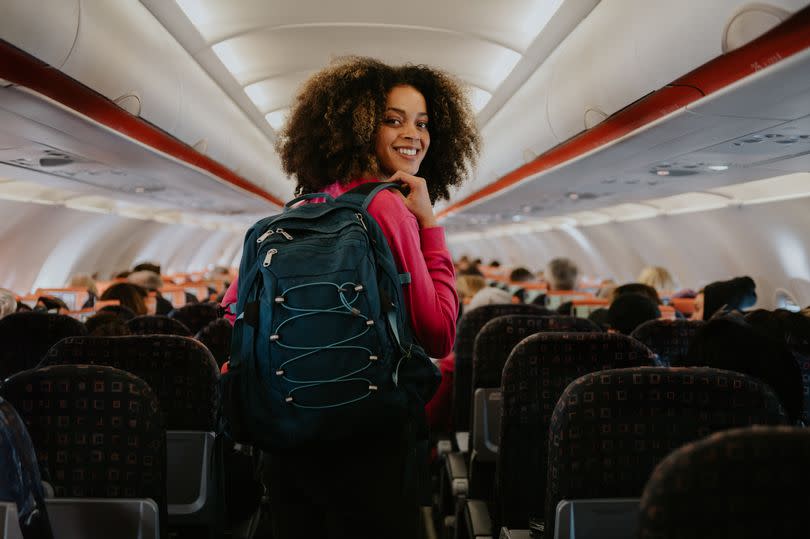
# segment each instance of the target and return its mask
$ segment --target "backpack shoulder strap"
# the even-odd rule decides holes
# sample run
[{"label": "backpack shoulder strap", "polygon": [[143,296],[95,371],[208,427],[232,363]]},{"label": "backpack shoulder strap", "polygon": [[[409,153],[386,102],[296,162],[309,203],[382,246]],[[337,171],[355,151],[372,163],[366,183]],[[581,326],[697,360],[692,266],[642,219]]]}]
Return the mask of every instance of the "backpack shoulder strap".
[{"label": "backpack shoulder strap", "polygon": [[378,193],[386,189],[400,189],[402,185],[392,182],[366,182],[346,192],[337,199],[338,201],[345,202],[361,207],[363,210],[367,210],[368,206]]}]

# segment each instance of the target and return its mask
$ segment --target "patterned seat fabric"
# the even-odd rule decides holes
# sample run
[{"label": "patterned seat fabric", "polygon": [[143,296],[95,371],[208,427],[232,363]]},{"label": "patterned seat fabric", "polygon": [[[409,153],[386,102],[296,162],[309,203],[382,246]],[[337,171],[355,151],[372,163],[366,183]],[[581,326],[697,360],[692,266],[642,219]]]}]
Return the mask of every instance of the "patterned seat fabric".
[{"label": "patterned seat fabric", "polygon": [[8,315],[0,320],[0,380],[20,371],[36,367],[42,358],[51,346],[65,337],[86,335],[87,331],[83,323],[68,316],[49,313],[33,312],[21,312]]},{"label": "patterned seat fabric", "polygon": [[216,427],[216,416],[219,403],[218,379],[219,373],[216,363],[205,346],[191,338],[169,335],[149,335],[145,336],[100,337],[77,337],[63,340],[49,350],[41,365],[76,364],[107,365],[132,373],[147,382],[158,398],[165,418],[164,423],[169,430],[192,430],[213,431]]},{"label": "patterned seat fabric", "polygon": [[185,325],[191,333],[191,335],[195,335],[207,325],[218,318],[218,305],[215,303],[208,302],[200,303],[188,304],[169,313],[169,317],[179,321]]},{"label": "patterned seat fabric", "polygon": [[727,538],[746,539],[769,537],[810,537],[810,493],[805,486],[810,475],[810,431],[801,428],[779,427],[752,427],[721,432],[682,447],[672,453],[657,465],[644,490],[641,500],[640,523],[640,537],[647,539]]},{"label": "patterned seat fabric", "polygon": [[541,517],[544,509],[549,426],[555,406],[568,384],[582,375],[606,369],[652,365],[655,355],[640,342],[620,334],[594,333],[538,333],[523,340],[512,351],[503,370],[503,404],[500,445],[497,466],[498,512],[495,517],[503,525],[514,528],[527,527],[530,516]]},{"label": "patterned seat fabric", "polygon": [[230,350],[233,328],[230,322],[221,318],[210,323],[201,330],[195,337],[207,347],[215,359],[219,367],[229,360]]},{"label": "patterned seat fabric", "polygon": [[12,405],[0,397],[0,500],[16,503],[20,526],[25,537],[52,538],[52,534],[43,497],[42,481],[33,444],[22,420]]},{"label": "patterned seat fabric", "polygon": [[801,419],[806,426],[810,426],[810,355],[793,350],[792,352],[801,371],[804,401],[804,407]]},{"label": "patterned seat fabric", "polygon": [[39,368],[19,373],[8,379],[2,387],[2,396],[14,405],[23,419],[36,449],[40,469],[46,472],[57,497],[152,498],[159,507],[161,527],[166,523],[166,454],[165,431],[159,411],[159,402],[145,381],[129,373],[109,367],[82,365],[66,365]]},{"label": "patterned seat fabric", "polygon": [[632,332],[631,336],[643,343],[656,353],[659,363],[663,366],[677,365],[687,354],[689,346],[695,334],[705,323],[704,321],[690,320],[676,320],[656,319],[643,323]]},{"label": "patterned seat fabric", "polygon": [[182,322],[170,318],[166,316],[156,315],[145,315],[139,316],[125,322],[133,334],[138,335],[173,335],[189,337],[192,335],[188,328]]},{"label": "patterned seat fabric", "polygon": [[639,497],[654,468],[667,454],[681,446],[717,431],[758,424],[785,425],[788,419],[777,397],[769,387],[757,379],[740,373],[708,368],[651,368],[610,370],[582,376],[568,386],[556,406],[549,431],[548,482],[546,500],[546,529],[553,533],[555,508],[561,499],[628,497]]},{"label": "patterned seat fabric", "polygon": [[568,316],[511,315],[496,318],[486,323],[475,338],[473,356],[472,393],[478,388],[499,387],[501,383],[501,375],[508,356],[514,347],[525,338],[536,333],[545,332],[602,332],[597,325],[586,319]]},{"label": "patterned seat fabric", "polygon": [[554,314],[541,307],[528,304],[491,304],[476,308],[464,314],[460,321],[454,346],[455,356],[455,368],[453,382],[453,418],[454,428],[458,431],[469,430],[470,424],[471,395],[473,351],[475,339],[478,333],[487,322],[499,316],[524,314],[529,315]]}]

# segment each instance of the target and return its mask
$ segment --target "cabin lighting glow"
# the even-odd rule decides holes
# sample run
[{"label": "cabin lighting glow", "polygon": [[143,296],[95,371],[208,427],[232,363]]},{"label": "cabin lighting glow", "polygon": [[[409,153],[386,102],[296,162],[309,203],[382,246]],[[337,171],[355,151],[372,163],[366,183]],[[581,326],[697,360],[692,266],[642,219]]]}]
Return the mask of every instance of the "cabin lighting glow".
[{"label": "cabin lighting glow", "polygon": [[659,176],[669,176],[670,174],[671,173],[667,170],[657,170],[656,174]]},{"label": "cabin lighting glow", "polygon": [[716,171],[724,171],[729,169],[729,165],[710,165],[707,167],[709,170]]},{"label": "cabin lighting glow", "polygon": [[571,200],[575,200],[579,199],[579,194],[572,192],[573,193],[570,193],[566,196]]},{"label": "cabin lighting glow", "polygon": [[288,109],[281,109],[268,113],[265,117],[268,122],[276,131],[280,130],[283,126],[286,120]]}]

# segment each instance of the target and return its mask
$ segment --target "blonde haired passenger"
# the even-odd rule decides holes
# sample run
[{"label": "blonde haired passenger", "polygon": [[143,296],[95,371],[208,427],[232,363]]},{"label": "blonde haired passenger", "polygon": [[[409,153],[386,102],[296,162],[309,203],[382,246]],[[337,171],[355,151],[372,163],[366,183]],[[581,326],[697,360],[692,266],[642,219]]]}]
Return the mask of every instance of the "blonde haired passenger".
[{"label": "blonde haired passenger", "polygon": [[646,266],[641,272],[638,277],[637,282],[655,288],[659,295],[663,292],[671,293],[676,290],[676,285],[672,276],[666,269],[660,266]]},{"label": "blonde haired passenger", "polygon": [[476,275],[463,274],[456,277],[456,286],[460,301],[465,304],[480,290],[486,287],[486,281],[482,276]]},{"label": "blonde haired passenger", "polygon": [[17,308],[17,304],[16,295],[9,290],[0,287],[0,319],[10,314],[15,312]]}]

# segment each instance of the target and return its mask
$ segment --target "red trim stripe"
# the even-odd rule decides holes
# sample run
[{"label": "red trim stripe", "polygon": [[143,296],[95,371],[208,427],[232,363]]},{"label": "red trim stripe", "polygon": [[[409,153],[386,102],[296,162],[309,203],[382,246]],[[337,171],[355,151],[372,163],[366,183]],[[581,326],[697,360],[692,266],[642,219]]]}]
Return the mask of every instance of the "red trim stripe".
[{"label": "red trim stripe", "polygon": [[202,154],[186,144],[141,118],[130,114],[102,95],[27,53],[0,39],[0,77],[14,84],[25,87],[59,102],[67,107],[150,147],[209,172],[225,182],[266,200],[279,207],[283,207],[283,202],[216,161]]},{"label": "red trim stripe", "polygon": [[657,91],[652,93],[614,114],[598,125],[575,136],[549,150],[534,160],[510,172],[476,192],[442,210],[436,217],[445,217],[536,174],[540,173],[618,139],[627,134],[748,76],[810,47],[810,7],[806,7],[778,26],[746,45],[712,60]]}]

